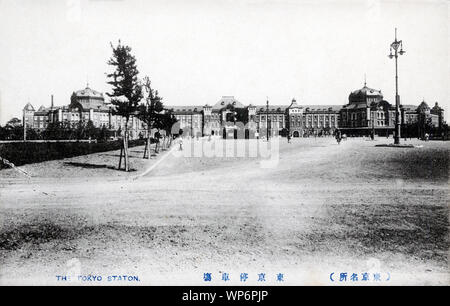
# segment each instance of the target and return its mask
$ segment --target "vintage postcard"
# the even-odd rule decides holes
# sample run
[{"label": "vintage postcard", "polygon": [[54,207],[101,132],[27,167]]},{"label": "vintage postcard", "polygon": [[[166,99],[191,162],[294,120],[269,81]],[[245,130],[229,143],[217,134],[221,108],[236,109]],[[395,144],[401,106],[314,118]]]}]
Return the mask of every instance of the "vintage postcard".
[{"label": "vintage postcard", "polygon": [[449,118],[449,2],[442,0],[419,1],[371,0],[316,1],[300,0],[66,0],[60,1],[0,0],[0,285],[197,286],[261,286],[261,291],[223,295],[187,291],[179,300],[263,300],[271,286],[340,286],[449,285]]}]

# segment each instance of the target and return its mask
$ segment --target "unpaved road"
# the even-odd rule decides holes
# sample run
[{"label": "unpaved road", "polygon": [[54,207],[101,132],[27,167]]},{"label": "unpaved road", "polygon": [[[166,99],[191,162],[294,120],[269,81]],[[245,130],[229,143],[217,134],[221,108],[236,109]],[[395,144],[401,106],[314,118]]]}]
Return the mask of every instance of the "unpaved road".
[{"label": "unpaved road", "polygon": [[[382,285],[397,284],[449,284],[448,250],[449,239],[448,177],[450,144],[443,142],[421,142],[422,148],[407,149],[374,147],[375,143],[392,142],[382,138],[374,142],[363,139],[350,139],[338,146],[332,138],[293,139],[292,144],[280,141],[279,160],[269,168],[261,166],[261,158],[223,157],[186,157],[176,150],[149,173],[139,178],[157,159],[146,161],[140,159],[139,148],[135,148],[132,167],[137,171],[126,173],[112,169],[117,164],[117,152],[99,153],[81,157],[24,166],[34,177],[29,180],[9,169],[0,171],[1,184],[0,199],[1,224],[0,241],[0,283],[72,284],[57,281],[56,275],[139,275],[140,284],[204,284],[203,273],[212,272],[214,285],[224,284],[220,279],[221,272],[229,272],[232,284],[239,284],[239,273],[249,273],[248,284],[256,284],[256,274],[262,272],[267,274],[267,284],[275,284],[275,273],[283,273],[287,284],[330,284],[329,273],[380,272],[383,276]],[[197,147],[208,140],[194,140],[192,145]],[[185,141],[185,151],[192,143]]]}]

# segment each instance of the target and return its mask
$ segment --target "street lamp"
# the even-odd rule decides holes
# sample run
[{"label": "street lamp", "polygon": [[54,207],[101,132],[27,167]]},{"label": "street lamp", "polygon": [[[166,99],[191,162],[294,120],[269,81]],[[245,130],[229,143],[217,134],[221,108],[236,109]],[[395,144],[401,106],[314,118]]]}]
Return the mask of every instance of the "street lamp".
[{"label": "street lamp", "polygon": [[[397,40],[397,28],[395,28],[395,40],[391,43],[390,48],[390,53],[388,56],[390,59],[395,58],[395,81],[396,91],[395,100],[396,104],[395,115],[395,125],[394,144],[400,144],[400,104],[398,92],[398,63],[397,65],[398,54],[403,55],[405,52],[402,45],[402,40]],[[392,53],[394,50],[394,54]]]},{"label": "street lamp", "polygon": [[267,141],[269,141],[269,101],[267,97],[266,106],[266,131]]}]

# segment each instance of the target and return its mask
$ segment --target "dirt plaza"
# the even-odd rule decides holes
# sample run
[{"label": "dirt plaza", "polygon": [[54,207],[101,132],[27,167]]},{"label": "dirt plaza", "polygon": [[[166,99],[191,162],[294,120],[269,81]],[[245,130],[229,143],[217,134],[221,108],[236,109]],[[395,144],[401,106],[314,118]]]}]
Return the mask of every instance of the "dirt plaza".
[{"label": "dirt plaza", "polygon": [[[214,284],[221,285],[220,274],[225,271],[230,272],[232,284],[239,284],[239,273],[246,271],[252,276],[261,271],[273,276],[278,272],[284,272],[286,284],[330,284],[330,273],[376,271],[391,275],[381,284],[448,284],[449,209],[448,205],[449,143],[440,141],[424,142],[412,139],[405,142],[422,146],[415,148],[397,148],[375,147],[376,144],[391,143],[392,139],[381,138],[371,141],[367,138],[350,138],[338,145],[333,138],[295,138],[289,143],[283,138],[279,138],[277,163],[269,167],[263,167],[264,157],[209,156],[189,157],[179,153],[177,145],[148,160],[142,159],[142,147],[131,148],[131,173],[116,170],[119,152],[113,151],[27,165],[20,167],[31,175],[30,179],[11,169],[0,170],[0,217],[0,282],[7,285],[22,282],[56,284],[58,275],[137,275],[142,284],[204,284],[203,274],[211,271]],[[184,150],[202,145],[209,140],[184,140]],[[247,283],[257,284],[255,278],[250,277]],[[227,142],[220,138],[211,142]]]}]

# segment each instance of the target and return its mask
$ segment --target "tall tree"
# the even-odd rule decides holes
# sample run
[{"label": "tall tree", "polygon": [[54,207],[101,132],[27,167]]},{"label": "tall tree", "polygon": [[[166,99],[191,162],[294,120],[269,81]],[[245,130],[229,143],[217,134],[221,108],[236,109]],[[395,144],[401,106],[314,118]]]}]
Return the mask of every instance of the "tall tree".
[{"label": "tall tree", "polygon": [[114,106],[113,110],[113,114],[119,115],[125,117],[125,122],[123,140],[123,147],[125,163],[125,171],[129,171],[128,139],[129,137],[128,127],[129,119],[138,111],[138,105],[142,98],[142,86],[138,79],[138,71],[135,58],[131,53],[131,48],[126,45],[122,45],[120,39],[116,48],[111,42],[111,47],[113,52],[112,56],[108,62],[108,64],[114,67],[114,72],[107,74],[108,82],[106,82],[112,86],[112,92],[106,94],[111,98],[111,102]]},{"label": "tall tree", "polygon": [[[145,103],[141,103],[139,106],[138,116],[147,126],[147,138],[146,149],[143,151],[148,153],[148,158],[150,155],[150,141],[151,131],[155,124],[159,120],[162,115],[161,114],[164,108],[161,97],[159,97],[158,91],[153,89],[151,86],[151,82],[148,76],[145,76],[143,86],[145,90],[146,96]],[[145,152],[143,157],[146,158]]]}]

